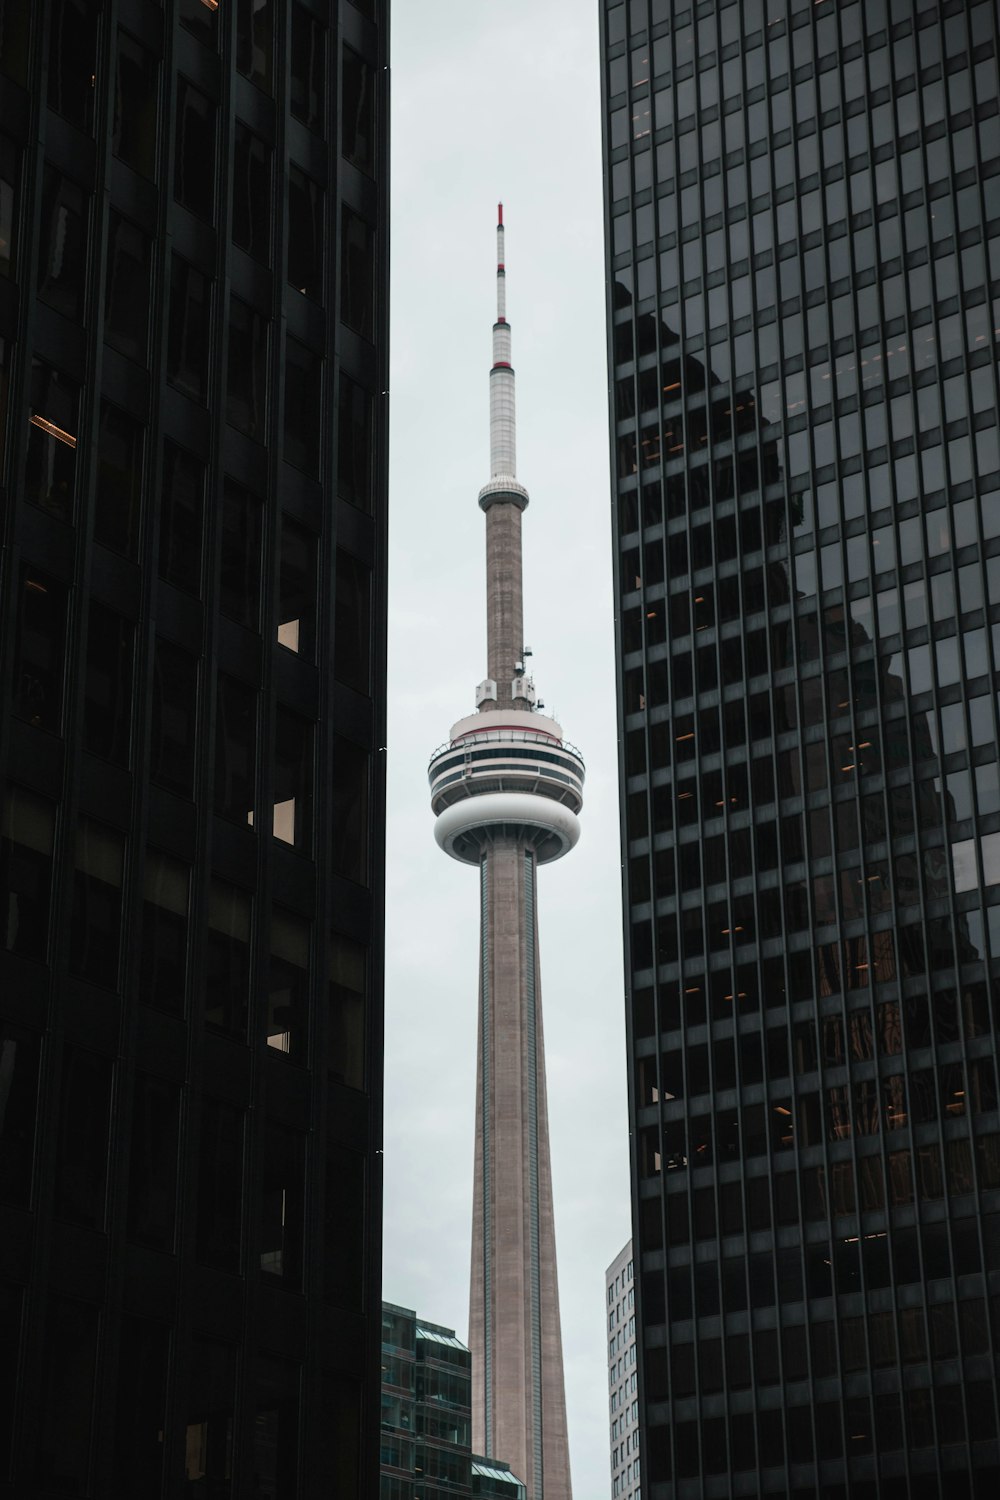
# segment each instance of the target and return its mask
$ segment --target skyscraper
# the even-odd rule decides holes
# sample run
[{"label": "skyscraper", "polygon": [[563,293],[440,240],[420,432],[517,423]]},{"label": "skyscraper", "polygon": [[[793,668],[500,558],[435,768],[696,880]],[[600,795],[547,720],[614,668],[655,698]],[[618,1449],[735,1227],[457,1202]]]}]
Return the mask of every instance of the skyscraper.
[{"label": "skyscraper", "polygon": [[536,878],[538,866],[564,855],[577,841],[584,769],[580,754],[564,742],[561,726],[543,714],[526,663],[522,617],[521,518],[529,497],[516,477],[514,377],[510,328],[505,315],[504,231],[501,205],[497,233],[497,308],[490,379],[491,477],[478,496],[486,516],[488,675],[476,690],[477,711],[453,725],[448,743],[431,757],[429,775],[437,841],[447,854],[479,869],[481,926],[475,1164],[469,1340],[473,1357],[473,1447],[485,1455],[501,1454],[527,1486],[529,1500],[569,1500],[570,1485],[549,1150],[539,968]]},{"label": "skyscraper", "polygon": [[637,1353],[634,1274],[632,1244],[630,1239],[605,1272],[608,1345],[609,1430],[611,1461],[611,1500],[637,1500],[641,1491],[637,1383]]},{"label": "skyscraper", "polygon": [[385,4],[115,0],[0,3],[0,1174],[0,1492],[13,1495],[286,1497],[373,1493],[377,1480],[379,1391],[382,885],[386,476],[387,8]]},{"label": "skyscraper", "polygon": [[1000,652],[1000,457],[995,363],[1000,247],[1000,131],[995,3],[628,2],[601,5],[630,1096],[644,1500],[737,1493],[861,1500],[994,1494],[1000,1486],[997,1371],[1000,1303],[1000,1119],[997,1112],[997,1027],[1000,1022],[1000,792],[996,706]]}]

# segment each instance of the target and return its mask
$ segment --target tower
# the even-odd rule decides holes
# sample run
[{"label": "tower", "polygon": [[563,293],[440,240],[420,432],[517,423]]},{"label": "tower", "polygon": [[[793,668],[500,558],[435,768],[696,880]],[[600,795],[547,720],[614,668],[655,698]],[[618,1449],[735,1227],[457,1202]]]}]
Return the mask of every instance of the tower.
[{"label": "tower", "polygon": [[571,1494],[558,1300],[540,991],[536,878],[538,866],[563,856],[577,841],[584,769],[579,753],[564,742],[560,725],[543,714],[527,669],[522,624],[521,519],[529,495],[516,478],[514,373],[505,304],[504,228],[501,204],[497,232],[497,308],[490,379],[491,478],[478,497],[486,517],[488,674],[477,690],[477,711],[454,724],[448,744],[433,755],[428,771],[437,842],[448,855],[479,868],[481,925],[475,1167],[469,1340],[473,1355],[473,1443],[476,1451],[503,1458],[527,1483],[530,1500],[568,1500]]}]

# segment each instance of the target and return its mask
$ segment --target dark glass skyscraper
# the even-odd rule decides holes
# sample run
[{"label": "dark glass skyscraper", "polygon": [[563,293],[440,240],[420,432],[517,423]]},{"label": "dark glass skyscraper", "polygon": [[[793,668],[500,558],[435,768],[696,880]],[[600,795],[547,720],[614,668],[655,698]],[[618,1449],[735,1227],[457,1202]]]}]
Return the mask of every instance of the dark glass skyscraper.
[{"label": "dark glass skyscraper", "polygon": [[997,1112],[997,1028],[1000,1023],[1000,792],[997,721],[1000,656],[1000,457],[995,359],[1000,291],[1000,76],[996,1],[919,4],[914,0],[604,1],[601,8],[630,1082],[644,1499],[749,1495],[852,1500],[985,1496],[1000,1492],[997,1356],[1000,1349],[1000,1119]]},{"label": "dark glass skyscraper", "polygon": [[387,327],[387,5],[381,0],[105,0],[3,0],[0,4],[0,1194],[0,1495],[296,1497],[375,1494],[379,1426],[381,1036]]}]

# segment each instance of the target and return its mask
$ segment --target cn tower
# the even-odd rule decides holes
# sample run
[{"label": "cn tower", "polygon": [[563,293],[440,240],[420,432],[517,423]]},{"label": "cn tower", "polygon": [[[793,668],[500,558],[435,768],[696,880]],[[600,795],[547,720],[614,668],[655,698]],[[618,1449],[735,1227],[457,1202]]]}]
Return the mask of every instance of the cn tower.
[{"label": "cn tower", "polygon": [[571,1500],[571,1494],[552,1195],[539,966],[536,870],[575,847],[585,768],[580,754],[564,741],[561,726],[543,713],[528,669],[523,630],[521,524],[529,496],[515,476],[515,381],[506,313],[503,208],[499,205],[497,234],[497,307],[490,378],[491,477],[478,496],[486,521],[487,605],[487,674],[476,690],[476,711],[452,726],[449,742],[430,759],[429,777],[437,843],[451,857],[478,868],[480,875],[479,1021],[469,1344],[472,1352],[473,1445],[477,1452],[506,1461],[527,1486],[529,1500]]}]

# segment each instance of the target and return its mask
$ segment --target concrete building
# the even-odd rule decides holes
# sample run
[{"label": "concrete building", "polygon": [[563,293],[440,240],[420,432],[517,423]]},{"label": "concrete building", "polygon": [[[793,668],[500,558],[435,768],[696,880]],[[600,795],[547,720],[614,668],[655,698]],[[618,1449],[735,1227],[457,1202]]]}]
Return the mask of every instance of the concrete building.
[{"label": "concrete building", "polygon": [[428,767],[437,842],[446,853],[479,869],[481,929],[474,1198],[469,1339],[473,1357],[473,1444],[481,1453],[502,1453],[526,1483],[530,1500],[569,1500],[570,1483],[551,1183],[539,966],[536,876],[540,865],[564,855],[577,841],[584,769],[580,754],[564,741],[561,726],[543,714],[527,664],[522,619],[521,521],[529,496],[516,477],[514,380],[510,328],[505,315],[504,231],[501,206],[498,229],[497,307],[490,386],[491,477],[478,496],[486,518],[488,674],[476,691],[477,711],[454,724],[448,743],[435,753]]},{"label": "concrete building", "polygon": [[632,1246],[630,1239],[606,1270],[606,1301],[608,1348],[609,1427],[611,1464],[612,1500],[641,1500],[640,1474],[639,1413],[636,1366],[636,1325]]},{"label": "concrete building", "polygon": [[0,0],[0,1209],[0,1496],[267,1498],[372,1495],[377,1477],[381,1247],[384,643],[387,500],[387,3],[343,0]]},{"label": "concrete building", "polygon": [[1000,1121],[997,1080],[1000,973],[1000,429],[996,364],[1000,270],[1000,38],[996,0],[871,0],[833,5],[803,0],[604,0],[601,7],[614,534],[639,1413],[644,1500],[744,1495],[842,1500],[963,1500],[1000,1494]]}]

